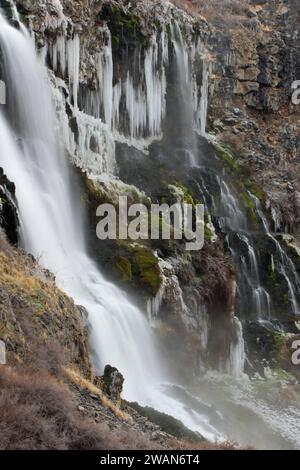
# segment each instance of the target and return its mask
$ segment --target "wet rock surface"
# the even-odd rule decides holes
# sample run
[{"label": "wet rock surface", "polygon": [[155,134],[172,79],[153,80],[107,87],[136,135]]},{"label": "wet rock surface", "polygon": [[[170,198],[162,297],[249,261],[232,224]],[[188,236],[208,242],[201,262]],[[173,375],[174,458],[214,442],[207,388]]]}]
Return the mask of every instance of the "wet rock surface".
[{"label": "wet rock surface", "polygon": [[223,31],[218,33],[224,36],[222,43],[213,38],[212,49],[216,53],[215,72],[210,95],[209,129],[218,136],[220,140],[231,144],[240,163],[248,168],[253,176],[269,196],[270,205],[279,213],[277,230],[281,231],[290,230],[298,234],[299,230],[294,202],[289,189],[297,190],[299,184],[297,176],[299,169],[299,107],[292,104],[292,82],[298,79],[300,59],[298,40],[299,28],[296,19],[299,15],[299,4],[293,0],[288,1],[270,1],[253,5],[256,11],[256,30],[245,30],[243,26],[235,27],[230,33]]},{"label": "wet rock surface", "polygon": [[117,403],[121,403],[121,396],[123,389],[124,378],[117,368],[113,367],[107,364],[105,367],[103,376],[94,378],[94,383],[102,388],[103,392],[107,395],[112,402]]},{"label": "wet rock surface", "polygon": [[18,231],[19,223],[16,203],[15,198],[15,188],[14,184],[10,182],[3,172],[2,168],[0,168],[0,226],[4,231],[10,242],[17,245],[18,239]]}]

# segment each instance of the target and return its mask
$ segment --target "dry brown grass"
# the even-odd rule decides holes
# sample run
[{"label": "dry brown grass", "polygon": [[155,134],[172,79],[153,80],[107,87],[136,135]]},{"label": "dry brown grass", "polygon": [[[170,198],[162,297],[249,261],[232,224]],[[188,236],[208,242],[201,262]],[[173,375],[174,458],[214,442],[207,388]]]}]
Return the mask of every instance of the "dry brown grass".
[{"label": "dry brown grass", "polygon": [[7,359],[10,366],[22,362],[32,366],[39,361],[44,364],[48,363],[48,371],[58,370],[58,364],[63,364],[65,360],[64,354],[70,363],[74,364],[82,370],[87,377],[91,371],[89,360],[87,341],[87,333],[80,312],[76,307],[73,300],[66,295],[56,286],[53,276],[43,270],[39,264],[29,255],[9,245],[4,236],[0,232],[0,339],[5,342],[7,350]]},{"label": "dry brown grass", "polygon": [[[0,449],[13,450],[30,449],[34,450],[41,449],[95,449],[100,447],[104,437],[98,433],[93,423],[84,422],[77,414],[71,396],[66,387],[58,383],[52,376],[45,374],[29,374],[25,372],[8,368],[3,368],[0,377]],[[106,448],[102,443],[102,448]]]},{"label": "dry brown grass", "polygon": [[104,395],[102,391],[98,388],[91,382],[86,379],[77,371],[71,368],[67,367],[64,370],[66,376],[72,383],[76,384],[79,388],[84,389],[97,396],[98,396],[100,401],[102,405],[114,412],[115,415],[125,421],[132,423],[132,418],[127,414],[120,410],[120,408],[111,401],[110,401],[106,395]]},{"label": "dry brown grass", "polygon": [[0,252],[2,252],[7,256],[12,256],[14,250],[12,246],[8,241],[4,233],[0,229]]},{"label": "dry brown grass", "polygon": [[154,447],[144,435],[130,429],[128,425],[124,428],[119,427],[112,431],[106,423],[96,424],[78,411],[69,389],[65,385],[46,373],[30,373],[23,370],[2,367],[0,377],[0,450],[88,450],[129,449],[150,449]]}]

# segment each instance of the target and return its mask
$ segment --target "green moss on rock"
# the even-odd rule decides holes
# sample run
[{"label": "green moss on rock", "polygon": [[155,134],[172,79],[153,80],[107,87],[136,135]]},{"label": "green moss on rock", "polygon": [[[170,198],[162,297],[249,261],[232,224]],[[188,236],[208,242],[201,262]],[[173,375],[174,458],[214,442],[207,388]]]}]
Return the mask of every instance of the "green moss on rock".
[{"label": "green moss on rock", "polygon": [[144,286],[151,295],[155,296],[159,290],[162,280],[159,266],[158,261],[152,251],[145,249],[141,248],[137,248],[135,252],[135,259],[141,281]]},{"label": "green moss on rock", "polygon": [[139,16],[133,12],[127,9],[125,10],[122,6],[114,4],[114,5],[107,4],[103,6],[103,7],[99,15],[99,19],[106,21],[111,32],[112,38],[112,43],[114,48],[118,50],[121,45],[123,41],[128,42],[137,41],[141,44],[145,42],[145,38],[141,31],[141,27],[140,20]]},{"label": "green moss on rock", "polygon": [[122,281],[127,283],[132,281],[132,269],[131,262],[126,258],[122,256],[118,256],[116,259],[116,264],[115,266],[117,271],[120,276]]}]

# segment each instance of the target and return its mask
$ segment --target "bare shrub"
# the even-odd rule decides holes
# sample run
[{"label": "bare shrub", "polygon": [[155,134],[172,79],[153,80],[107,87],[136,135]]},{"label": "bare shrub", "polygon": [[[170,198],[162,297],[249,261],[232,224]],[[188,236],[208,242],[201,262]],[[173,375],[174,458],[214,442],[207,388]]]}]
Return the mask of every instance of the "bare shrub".
[{"label": "bare shrub", "polygon": [[151,443],[142,435],[129,429],[118,429],[112,432],[106,424],[96,424],[80,414],[77,410],[71,394],[67,387],[48,374],[44,373],[36,374],[9,368],[2,368],[0,376],[0,450],[44,450],[48,449],[65,450],[94,450],[117,449],[146,449],[151,448]]},{"label": "bare shrub", "polygon": [[52,339],[48,339],[47,342],[33,341],[33,345],[31,349],[30,353],[26,359],[26,364],[31,372],[46,372],[56,377],[62,377],[63,369],[68,363],[70,358],[69,359],[67,352],[63,348],[56,340]]},{"label": "bare shrub", "polygon": [[217,26],[224,28],[229,28],[237,26],[243,26],[250,29],[254,28],[252,21],[249,21],[248,13],[250,4],[249,0],[173,0],[173,3],[177,6],[192,14],[199,14]]},{"label": "bare shrub", "polygon": [[11,257],[13,255],[14,251],[13,247],[12,246],[8,241],[6,235],[0,230],[0,252],[2,252],[7,256]]}]

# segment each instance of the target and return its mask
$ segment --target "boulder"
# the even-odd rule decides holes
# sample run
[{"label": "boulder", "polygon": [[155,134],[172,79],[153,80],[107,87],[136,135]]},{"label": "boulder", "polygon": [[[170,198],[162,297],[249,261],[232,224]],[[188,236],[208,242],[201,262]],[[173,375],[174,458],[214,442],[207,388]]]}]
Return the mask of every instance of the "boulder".
[{"label": "boulder", "polygon": [[94,381],[95,385],[102,389],[103,392],[108,396],[110,400],[117,404],[121,403],[121,396],[123,389],[124,378],[117,368],[113,367],[109,365],[106,365],[104,371],[104,375],[100,377],[95,377]]}]

